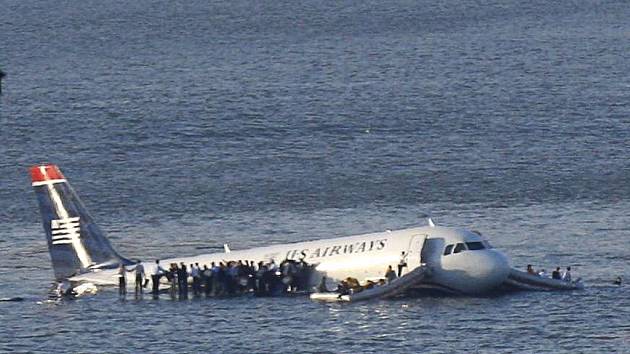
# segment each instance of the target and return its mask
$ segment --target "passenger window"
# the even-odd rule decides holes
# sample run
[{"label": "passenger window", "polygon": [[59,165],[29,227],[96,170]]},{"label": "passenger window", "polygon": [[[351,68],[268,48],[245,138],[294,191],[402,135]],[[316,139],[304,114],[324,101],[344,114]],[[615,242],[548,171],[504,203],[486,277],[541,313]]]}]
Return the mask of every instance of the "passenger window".
[{"label": "passenger window", "polygon": [[459,253],[465,250],[466,250],[466,245],[465,247],[464,243],[458,243],[455,247],[453,254]]},{"label": "passenger window", "polygon": [[482,242],[467,242],[466,244],[468,249],[471,250],[482,250],[485,248]]},{"label": "passenger window", "polygon": [[446,246],[444,251],[444,255],[448,255],[451,254],[452,250],[454,246],[455,245],[451,244]]}]

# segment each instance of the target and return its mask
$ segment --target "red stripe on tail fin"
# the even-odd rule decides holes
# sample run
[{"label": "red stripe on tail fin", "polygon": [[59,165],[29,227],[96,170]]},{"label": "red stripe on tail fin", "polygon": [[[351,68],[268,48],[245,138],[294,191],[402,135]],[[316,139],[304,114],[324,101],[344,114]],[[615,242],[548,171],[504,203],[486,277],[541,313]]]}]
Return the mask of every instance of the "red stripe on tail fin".
[{"label": "red stripe on tail fin", "polygon": [[30,172],[32,180],[32,182],[40,182],[52,180],[56,180],[65,179],[65,178],[59,169],[56,165],[40,165],[38,166],[34,166],[30,168]]}]

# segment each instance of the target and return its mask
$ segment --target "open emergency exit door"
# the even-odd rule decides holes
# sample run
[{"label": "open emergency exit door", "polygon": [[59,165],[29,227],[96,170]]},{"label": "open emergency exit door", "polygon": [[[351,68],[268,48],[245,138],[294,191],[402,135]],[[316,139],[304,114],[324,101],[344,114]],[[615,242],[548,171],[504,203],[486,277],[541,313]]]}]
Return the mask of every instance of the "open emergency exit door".
[{"label": "open emergency exit door", "polygon": [[406,262],[408,267],[408,271],[412,270],[419,266],[423,262],[422,257],[422,250],[426,241],[427,235],[415,235],[411,238],[408,249],[406,253]]},{"label": "open emergency exit door", "polygon": [[444,238],[430,238],[425,240],[422,248],[421,255],[421,262],[426,264],[430,266],[436,266],[441,263],[441,259],[442,251],[444,248]]}]

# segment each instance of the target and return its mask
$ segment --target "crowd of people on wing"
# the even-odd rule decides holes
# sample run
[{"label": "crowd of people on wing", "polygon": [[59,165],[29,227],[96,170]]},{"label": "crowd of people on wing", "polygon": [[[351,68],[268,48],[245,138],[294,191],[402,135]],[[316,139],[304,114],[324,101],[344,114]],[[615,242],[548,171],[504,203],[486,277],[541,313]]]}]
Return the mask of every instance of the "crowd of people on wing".
[{"label": "crowd of people on wing", "polygon": [[[269,263],[249,261],[245,260],[214,262],[201,265],[197,263],[186,265],[183,261],[179,264],[171,263],[168,269],[163,269],[158,259],[151,275],[152,289],[152,294],[157,297],[160,290],[159,286],[161,279],[165,277],[170,285],[170,293],[172,297],[188,298],[189,290],[195,298],[203,295],[207,297],[224,296],[231,296],[252,293],[258,296],[275,296],[287,293],[307,291],[314,267],[302,260],[298,261],[286,259],[278,265],[272,259]],[[120,295],[126,295],[126,272],[135,272],[135,291],[136,295],[142,294],[149,281],[146,277],[144,266],[139,262],[136,266],[127,268],[122,265],[118,269]]]},{"label": "crowd of people on wing", "polygon": [[[551,279],[562,280],[567,282],[571,282],[571,268],[569,265],[563,273],[560,267],[556,267],[556,268],[551,274]],[[529,274],[536,275],[542,277],[549,277],[544,268],[539,271],[536,271],[531,264],[527,264],[527,273]]]}]

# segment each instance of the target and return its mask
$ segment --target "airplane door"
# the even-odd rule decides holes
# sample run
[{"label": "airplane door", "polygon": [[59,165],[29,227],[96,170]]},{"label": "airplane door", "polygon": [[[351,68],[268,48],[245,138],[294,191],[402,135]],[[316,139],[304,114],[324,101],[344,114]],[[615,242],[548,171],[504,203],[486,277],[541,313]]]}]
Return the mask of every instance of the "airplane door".
[{"label": "airplane door", "polygon": [[409,246],[407,253],[407,259],[408,269],[412,270],[421,264],[422,258],[421,254],[427,235],[414,235],[410,241]]},{"label": "airplane door", "polygon": [[426,240],[422,249],[421,254],[421,258],[422,262],[431,265],[439,265],[441,261],[441,257],[442,251],[444,247],[444,239],[440,238],[432,238]]}]

